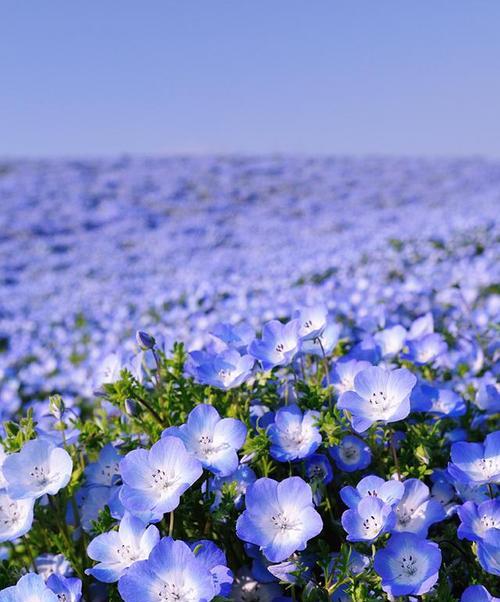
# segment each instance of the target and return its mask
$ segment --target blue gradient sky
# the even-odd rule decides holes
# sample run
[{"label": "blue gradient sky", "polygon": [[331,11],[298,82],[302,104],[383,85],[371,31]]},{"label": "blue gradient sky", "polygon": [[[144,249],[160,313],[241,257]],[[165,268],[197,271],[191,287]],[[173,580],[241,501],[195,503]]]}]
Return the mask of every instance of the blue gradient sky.
[{"label": "blue gradient sky", "polygon": [[113,153],[260,152],[451,155],[481,154],[500,157],[500,3],[496,0],[357,0],[195,0],[82,0],[3,0],[0,6],[0,156],[103,155]]}]

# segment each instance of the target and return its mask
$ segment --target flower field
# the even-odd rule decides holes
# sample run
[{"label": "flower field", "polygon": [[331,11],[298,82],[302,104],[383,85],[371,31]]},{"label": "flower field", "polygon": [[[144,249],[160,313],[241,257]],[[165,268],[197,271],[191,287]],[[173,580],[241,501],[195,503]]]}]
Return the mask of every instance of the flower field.
[{"label": "flower field", "polygon": [[0,602],[112,601],[363,602],[382,600],[488,602],[500,595],[500,527],[499,248],[500,162],[474,159],[220,157],[122,158],[98,160],[11,161],[0,163],[0,408],[2,443],[0,454]]}]

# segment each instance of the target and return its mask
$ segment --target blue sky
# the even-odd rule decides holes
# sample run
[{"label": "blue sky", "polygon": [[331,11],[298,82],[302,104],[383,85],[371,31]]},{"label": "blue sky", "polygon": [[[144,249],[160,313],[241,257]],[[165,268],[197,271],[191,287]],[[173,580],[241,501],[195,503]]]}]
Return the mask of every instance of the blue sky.
[{"label": "blue sky", "polygon": [[493,0],[324,0],[85,0],[77,3],[66,0],[3,0],[0,7],[0,156],[106,155],[123,152],[140,153],[278,152],[301,153],[441,155],[479,154],[500,157],[500,2]]}]

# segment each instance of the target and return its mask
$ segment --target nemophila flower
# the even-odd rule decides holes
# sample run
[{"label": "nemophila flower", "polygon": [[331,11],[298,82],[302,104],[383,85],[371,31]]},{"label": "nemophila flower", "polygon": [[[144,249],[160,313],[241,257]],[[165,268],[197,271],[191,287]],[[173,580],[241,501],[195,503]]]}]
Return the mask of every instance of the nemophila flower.
[{"label": "nemophila flower", "polygon": [[279,483],[273,479],[261,478],[248,487],[245,498],[246,509],[237,521],[237,535],[242,540],[259,546],[268,560],[275,562],[280,562],[286,559],[295,551],[305,549],[307,542],[321,532],[323,524],[320,516],[313,506],[312,499],[312,492],[310,486],[299,477],[289,477]]},{"label": "nemophila flower", "polygon": [[194,374],[195,379],[200,383],[210,385],[223,390],[228,390],[239,386],[248,379],[252,372],[255,360],[251,355],[241,355],[236,349],[227,349],[203,362],[196,367]]},{"label": "nemophila flower", "polygon": [[243,322],[236,325],[221,323],[216,324],[211,331],[212,335],[225,343],[229,347],[236,348],[241,354],[246,349],[255,336],[255,331],[248,323]]},{"label": "nemophila flower", "polygon": [[0,602],[59,602],[59,599],[55,593],[48,588],[41,576],[34,573],[28,573],[19,579],[15,586],[8,587],[0,591]]},{"label": "nemophila flower", "polygon": [[342,525],[347,534],[347,540],[354,542],[360,541],[371,542],[378,538],[381,534],[392,531],[396,521],[396,516],[391,506],[387,504],[378,497],[368,495],[360,500],[354,509],[350,509],[343,512],[341,519]]},{"label": "nemophila flower", "polygon": [[411,407],[412,411],[418,411],[427,412],[444,417],[456,417],[464,415],[467,408],[464,400],[456,393],[450,389],[436,387],[425,383],[421,383],[414,388],[411,394]]},{"label": "nemophila flower", "polygon": [[199,540],[188,545],[194,553],[197,560],[212,574],[215,595],[219,595],[227,598],[230,594],[233,581],[233,575],[231,571],[227,566],[227,561],[224,552],[211,541],[207,540]]},{"label": "nemophila flower", "polygon": [[245,425],[239,420],[232,418],[222,418],[213,406],[206,404],[200,404],[191,411],[185,424],[178,427],[171,427],[165,430],[162,436],[174,436],[180,438],[184,443],[188,451],[192,453],[202,464],[206,468],[218,476],[228,476],[236,470],[239,462],[237,452],[244,444],[247,430]]},{"label": "nemophila flower", "polygon": [[482,568],[487,572],[500,577],[500,545],[498,541],[494,544],[487,543],[484,541],[477,543],[477,558]]},{"label": "nemophila flower", "polygon": [[118,587],[120,594],[125,602],[156,602],[163,601],[194,602],[210,602],[215,596],[214,578],[202,560],[198,560],[194,553],[187,544],[182,541],[175,541],[169,537],[165,537],[154,547],[148,559],[134,563],[123,577],[119,580]]},{"label": "nemophila flower", "polygon": [[321,357],[328,355],[332,352],[338,342],[341,329],[340,324],[334,323],[327,325],[322,332],[312,339],[308,339],[302,340],[301,352],[304,354],[309,354]]},{"label": "nemophila flower", "polygon": [[333,480],[333,471],[329,460],[327,456],[323,454],[313,454],[307,457],[304,462],[306,478],[310,481],[315,481],[320,482],[326,485]]},{"label": "nemophila flower", "polygon": [[382,580],[382,589],[388,594],[395,597],[409,595],[422,595],[429,591],[438,580],[442,557],[438,544],[424,539],[412,533],[392,534],[386,547],[376,552],[374,560],[374,569]]},{"label": "nemophila flower", "polygon": [[417,365],[424,365],[432,362],[435,360],[447,351],[448,347],[442,336],[438,333],[431,333],[418,338],[407,341],[408,352],[403,356]]},{"label": "nemophila flower", "polygon": [[147,558],[153,548],[160,540],[160,534],[157,528],[153,525],[148,526],[139,519],[126,512],[120,523],[118,531],[112,531],[98,535],[88,544],[87,553],[90,558],[99,562],[93,567],[86,570],[86,574],[91,575],[100,581],[110,583],[117,581],[133,563]]},{"label": "nemophila flower", "polygon": [[231,592],[230,599],[236,602],[276,602],[282,594],[282,588],[276,583],[264,583],[260,582],[254,578],[248,568],[242,568],[236,575],[234,583]]},{"label": "nemophila flower", "polygon": [[488,435],[483,443],[478,443],[458,442],[453,444],[451,450],[451,458],[452,462],[448,464],[448,471],[452,477],[461,482],[479,484],[500,482],[500,430]]},{"label": "nemophila flower", "polygon": [[240,464],[234,473],[226,477],[214,477],[209,480],[208,490],[215,494],[215,500],[211,509],[216,509],[222,500],[224,490],[230,490],[234,495],[234,504],[236,508],[240,508],[243,502],[244,495],[248,486],[254,482],[257,478],[254,471],[248,465]]},{"label": "nemophila flower", "polygon": [[71,563],[67,560],[63,554],[43,554],[35,558],[35,566],[36,572],[42,576],[46,581],[53,573],[61,576],[68,576],[72,573]]},{"label": "nemophila flower", "polygon": [[330,373],[330,382],[340,394],[346,391],[353,390],[354,388],[354,377],[362,370],[371,366],[369,362],[365,361],[361,361],[354,359],[347,360],[341,359],[334,364]]},{"label": "nemophila flower", "polygon": [[404,494],[396,509],[397,521],[394,527],[394,531],[414,533],[422,538],[426,537],[430,525],[443,520],[447,517],[442,505],[435,499],[430,496],[429,488],[422,481],[412,478],[404,481]]},{"label": "nemophila flower", "polygon": [[244,550],[248,557],[252,559],[251,574],[253,578],[262,583],[270,583],[277,580],[276,578],[268,569],[272,564],[264,555],[258,546],[248,543],[244,543]]},{"label": "nemophila flower", "polygon": [[472,502],[467,502],[457,508],[457,513],[461,521],[457,534],[460,539],[466,539],[477,542],[483,541],[490,544],[494,545],[500,541],[500,499],[486,501],[478,505]]},{"label": "nemophila flower", "polygon": [[300,339],[299,334],[301,326],[299,320],[292,320],[286,324],[283,324],[277,320],[272,320],[264,325],[261,339],[254,339],[250,344],[248,350],[253,357],[261,362],[264,370],[269,370],[277,366],[282,366],[290,364],[294,357],[300,350]]},{"label": "nemophila flower", "polygon": [[[119,520],[123,515],[125,510],[119,498],[121,487],[120,485],[110,487],[104,486],[95,486],[81,487],[76,493],[75,498],[78,506],[80,522],[83,529],[88,533],[93,530],[93,521],[97,520],[100,512],[106,505],[109,507],[112,517]],[[67,519],[68,523],[76,524],[76,520],[73,509],[72,504],[69,504],[67,510]],[[145,514],[145,519],[149,519],[149,514]]]},{"label": "nemophila flower", "polygon": [[370,465],[372,458],[371,450],[367,444],[361,439],[352,435],[346,435],[338,445],[329,448],[329,452],[339,469],[348,472],[352,472],[363,469]]},{"label": "nemophila flower", "polygon": [[491,414],[500,412],[500,391],[498,385],[491,383],[481,384],[477,392],[476,399],[476,405],[481,409]]},{"label": "nemophila flower", "polygon": [[299,407],[295,403],[281,408],[275,414],[274,422],[268,427],[267,432],[269,438],[271,442],[270,452],[271,456],[279,461],[288,461],[302,459],[312,454],[321,444],[322,438],[318,427],[316,426],[319,416],[318,412],[308,410],[303,414]]},{"label": "nemophila flower", "polygon": [[34,500],[25,498],[21,499],[12,499],[5,490],[0,490],[0,542],[12,541],[25,534],[32,528],[33,516]]},{"label": "nemophila flower", "polygon": [[299,335],[302,340],[312,340],[319,336],[323,332],[327,325],[328,312],[325,306],[316,305],[318,306],[306,307],[296,311],[293,316],[294,319],[297,319],[300,325],[299,331]]},{"label": "nemophila flower", "polygon": [[112,353],[103,358],[95,374],[93,388],[97,391],[103,390],[103,385],[112,384],[120,380],[122,370],[127,369],[137,380],[142,381],[143,374],[141,365],[142,359],[141,353],[133,357],[127,362],[120,354]]},{"label": "nemophila flower", "polygon": [[380,499],[387,505],[392,506],[398,503],[402,498],[404,494],[404,486],[402,482],[394,480],[390,480],[386,481],[379,477],[373,475],[369,475],[360,480],[356,488],[349,486],[343,487],[340,491],[340,495],[345,504],[350,508],[356,508],[360,501],[366,497],[372,497]]},{"label": "nemophila flower", "polygon": [[485,587],[481,585],[473,585],[466,588],[462,594],[459,602],[500,602],[500,598],[495,597],[491,595]]},{"label": "nemophila flower", "polygon": [[46,585],[51,591],[55,593],[59,602],[78,602],[81,600],[82,592],[82,583],[80,579],[67,577],[57,574],[52,574],[47,580]]},{"label": "nemophila flower", "polygon": [[5,460],[3,466],[3,473],[7,483],[7,489],[10,496],[16,499],[39,498],[46,494],[55,495],[59,490],[67,485],[71,477],[73,465],[71,458],[67,451],[54,445],[43,439],[36,439],[25,442],[20,452],[9,455]]},{"label": "nemophila flower", "polygon": [[120,463],[120,470],[124,484],[120,491],[120,499],[126,509],[132,514],[144,519],[149,513],[151,523],[160,520],[164,513],[173,511],[179,504],[181,495],[202,475],[202,467],[199,461],[190,453],[186,449],[182,441],[176,437],[166,436],[152,446],[150,450],[138,449],[129,452]]},{"label": "nemophila flower", "polygon": [[396,325],[394,326],[375,333],[373,337],[380,350],[382,357],[386,358],[397,355],[402,350],[407,334],[405,328],[400,325]]},{"label": "nemophila flower", "polygon": [[430,334],[434,332],[434,322],[432,313],[428,313],[416,319],[412,322],[408,331],[407,339],[410,340],[420,338],[425,335]]},{"label": "nemophila flower", "polygon": [[[366,570],[370,564],[368,557],[359,553],[355,550],[351,548],[348,552],[347,565],[347,573],[353,575],[358,575]],[[346,559],[338,553],[333,553],[328,568],[329,572],[339,581],[340,576],[343,575],[343,570],[346,565]],[[336,588],[329,598],[330,602],[352,602],[352,597],[348,592],[349,588],[349,584],[342,584],[340,580],[341,585]]]},{"label": "nemophila flower", "polygon": [[407,417],[410,412],[410,405],[409,396],[416,383],[416,378],[409,370],[402,368],[391,371],[378,367],[369,367],[358,373],[354,379],[354,391],[346,391],[340,397],[336,407],[340,409],[348,410],[352,416],[351,420],[354,429],[358,432],[363,432],[376,422],[381,421],[386,423],[399,421]]},{"label": "nemophila flower", "polygon": [[86,485],[91,486],[106,486],[110,487],[116,484],[120,479],[120,469],[119,467],[122,457],[112,444],[108,444],[101,449],[97,461],[87,465],[84,472],[86,480]]}]

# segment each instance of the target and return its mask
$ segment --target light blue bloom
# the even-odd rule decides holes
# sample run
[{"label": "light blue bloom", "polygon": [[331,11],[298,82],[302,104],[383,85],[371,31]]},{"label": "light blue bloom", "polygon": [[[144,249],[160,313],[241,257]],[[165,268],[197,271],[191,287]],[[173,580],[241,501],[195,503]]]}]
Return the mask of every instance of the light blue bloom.
[{"label": "light blue bloom", "polygon": [[236,348],[241,353],[243,353],[255,336],[255,331],[248,323],[243,322],[236,325],[221,323],[216,324],[211,330],[211,334],[223,342],[229,347]]},{"label": "light blue bloom", "polygon": [[301,347],[299,334],[301,326],[299,320],[292,320],[286,324],[283,324],[277,320],[272,320],[264,325],[261,339],[254,339],[249,346],[248,351],[253,357],[261,362],[264,370],[269,370],[277,366],[284,366],[290,364],[294,357],[299,352]]},{"label": "light blue bloom", "polygon": [[306,478],[310,481],[318,481],[326,485],[333,480],[333,471],[329,460],[327,456],[323,454],[314,454],[307,457],[304,461]]},{"label": "light blue bloom", "polygon": [[315,452],[321,444],[322,440],[319,429],[316,425],[319,417],[319,413],[308,409],[304,414],[295,403],[281,408],[276,412],[274,422],[267,429],[268,436],[271,442],[270,453],[272,457],[282,462],[305,458]]},{"label": "light blue bloom", "polygon": [[404,481],[404,494],[396,509],[397,520],[394,530],[400,532],[413,533],[422,538],[426,537],[430,525],[445,519],[446,515],[444,508],[438,501],[430,496],[429,488],[421,481],[417,479],[411,478]]},{"label": "light blue bloom", "polygon": [[124,484],[120,492],[120,499],[124,506],[130,513],[143,519],[149,514],[149,522],[160,521],[164,513],[173,511],[179,504],[181,495],[202,475],[202,467],[199,461],[187,451],[182,441],[175,437],[164,437],[152,446],[150,450],[138,449],[129,452],[120,463],[120,470]]},{"label": "light blue bloom", "polygon": [[494,483],[500,483],[500,430],[488,435],[483,443],[478,443],[458,442],[453,444],[451,450],[451,458],[452,462],[448,464],[448,471],[452,477],[461,482],[477,484]]},{"label": "light blue bloom", "polygon": [[403,356],[417,365],[423,365],[431,363],[446,352],[448,347],[441,334],[437,333],[431,333],[415,339],[410,340],[407,342],[408,352]]},{"label": "light blue bloom", "polygon": [[402,350],[407,334],[405,328],[400,325],[396,325],[378,332],[373,336],[374,340],[379,348],[383,358],[391,357],[397,355]]},{"label": "light blue bloom", "polygon": [[26,441],[20,452],[9,455],[5,460],[3,466],[3,474],[7,482],[7,489],[10,496],[15,499],[39,498],[46,494],[54,495],[69,483],[71,477],[73,465],[71,458],[66,450],[56,447],[48,441],[41,439]]},{"label": "light blue bloom", "polygon": [[248,465],[240,464],[235,472],[226,477],[214,477],[209,480],[208,489],[211,492],[215,494],[215,499],[212,505],[212,510],[218,508],[222,499],[224,485],[225,486],[231,485],[234,489],[235,493],[234,502],[235,507],[239,509],[243,502],[244,495],[248,486],[257,480],[255,473]]},{"label": "light blue bloom", "polygon": [[477,558],[482,568],[487,572],[500,577],[500,545],[497,540],[494,545],[483,541],[477,544]]},{"label": "light blue bloom", "polygon": [[246,426],[239,420],[232,418],[222,418],[213,406],[206,404],[200,404],[191,411],[188,417],[187,422],[179,427],[171,427],[165,430],[161,437],[174,436],[180,438],[184,443],[188,451],[192,453],[202,464],[206,468],[218,476],[227,476],[231,474],[237,469],[239,461],[237,452],[244,444],[247,431]]},{"label": "light blue bloom", "polygon": [[5,490],[0,490],[0,542],[13,541],[19,537],[26,534],[31,528],[33,520],[33,516],[34,500],[25,498],[23,499],[12,499]]},{"label": "light blue bloom", "polygon": [[465,414],[467,408],[464,400],[456,393],[450,389],[433,386],[427,383],[419,383],[411,393],[411,407],[412,411],[417,411],[428,412],[443,417],[457,417]]},{"label": "light blue bloom", "polygon": [[367,361],[360,361],[356,359],[341,359],[334,364],[330,373],[330,382],[340,394],[354,389],[354,378],[359,372],[372,365]]},{"label": "light blue bloom", "polygon": [[381,578],[383,590],[388,594],[395,597],[409,595],[421,595],[429,591],[438,580],[442,557],[438,544],[424,539],[412,533],[392,534],[386,547],[376,552],[374,560],[374,569]]},{"label": "light blue bloom", "polygon": [[481,585],[472,585],[465,589],[461,597],[460,602],[500,602],[500,598],[495,597],[491,595],[485,587]]},{"label": "light blue bloom", "polygon": [[500,413],[500,391],[498,385],[491,383],[481,384],[478,390],[476,397],[476,404],[480,409],[485,411],[490,414]]},{"label": "light blue bloom", "polygon": [[89,463],[86,467],[84,473],[87,486],[106,486],[110,487],[115,485],[121,480],[119,465],[122,457],[112,444],[108,444],[101,449],[97,462]]},{"label": "light blue bloom", "polygon": [[310,486],[299,477],[289,477],[279,483],[272,479],[262,477],[249,487],[245,497],[246,509],[238,519],[236,531],[239,538],[245,541],[259,546],[268,560],[272,562],[280,562],[286,559],[295,551],[305,549],[309,540],[313,538],[321,532],[323,525],[321,517],[313,507],[312,498],[312,492]]},{"label": "light blue bloom", "polygon": [[193,377],[200,383],[210,385],[223,390],[228,390],[239,386],[248,379],[252,372],[255,360],[251,355],[241,355],[236,349],[227,349],[216,355],[207,357],[198,365],[194,369]]},{"label": "light blue bloom", "polygon": [[466,539],[477,542],[483,542],[494,545],[500,545],[500,499],[486,501],[478,505],[470,501],[465,503],[457,508],[457,513],[461,521],[457,534],[460,539]]},{"label": "light blue bloom", "polygon": [[381,421],[386,423],[399,421],[407,417],[410,412],[410,405],[409,396],[416,383],[416,378],[409,370],[402,368],[391,371],[378,367],[369,367],[356,374],[354,381],[354,391],[347,391],[342,394],[337,404],[337,408],[351,411],[353,428],[358,432],[362,432],[369,428],[374,422]]},{"label": "light blue bloom", "polygon": [[231,571],[227,566],[227,560],[224,552],[211,541],[207,540],[199,540],[188,545],[194,553],[196,557],[210,573],[212,575],[215,595],[226,597],[230,595],[232,584],[234,579]]},{"label": "light blue bloom", "polygon": [[57,595],[59,602],[78,602],[81,600],[82,592],[82,583],[80,579],[67,577],[54,573],[49,576],[46,583],[48,588]]},{"label": "light blue bloom", "polygon": [[127,512],[121,521],[118,530],[100,534],[91,541],[87,549],[87,553],[90,558],[98,562],[95,566],[85,571],[87,575],[91,575],[102,582],[109,583],[116,582],[135,562],[147,559],[151,551],[160,539],[160,534],[157,528],[153,525],[148,526]]},{"label": "light blue bloom", "polygon": [[296,311],[293,316],[294,319],[298,320],[300,326],[299,329],[299,336],[303,341],[308,340],[313,340],[321,335],[327,325],[328,312],[325,306],[318,305],[316,306],[306,307]]},{"label": "light blue bloom", "polygon": [[318,357],[328,356],[333,350],[338,342],[341,329],[341,325],[337,323],[333,323],[327,325],[322,332],[312,339],[306,339],[302,340],[301,353],[314,355]]},{"label": "light blue bloom", "polygon": [[391,531],[394,527],[396,520],[396,516],[391,506],[387,504],[379,498],[368,495],[360,500],[354,509],[350,509],[343,512],[341,519],[344,530],[348,533],[347,540],[353,542],[365,541],[369,543],[374,541],[382,534]]},{"label": "light blue bloom", "polygon": [[363,469],[370,465],[372,457],[371,451],[368,445],[361,439],[352,435],[346,435],[338,445],[329,448],[329,452],[339,469],[348,472],[352,472]]},{"label": "light blue bloom", "polygon": [[34,573],[28,573],[19,579],[18,583],[14,586],[8,587],[4,589],[0,592],[0,602],[58,602],[59,600],[56,594],[49,589],[41,576]]},{"label": "light blue bloom", "polygon": [[381,499],[386,505],[393,506],[400,502],[404,494],[404,486],[402,482],[395,480],[390,480],[386,481],[379,477],[373,475],[369,475],[360,480],[356,488],[349,486],[343,487],[340,491],[340,497],[349,508],[356,508],[360,501],[366,497],[373,497]]},{"label": "light blue bloom", "polygon": [[216,596],[213,576],[203,561],[199,560],[187,544],[182,541],[175,541],[169,537],[165,537],[154,547],[148,559],[134,563],[123,577],[119,580],[118,587],[120,594],[125,602],[158,602],[162,600],[177,600],[181,602],[209,602]]}]

